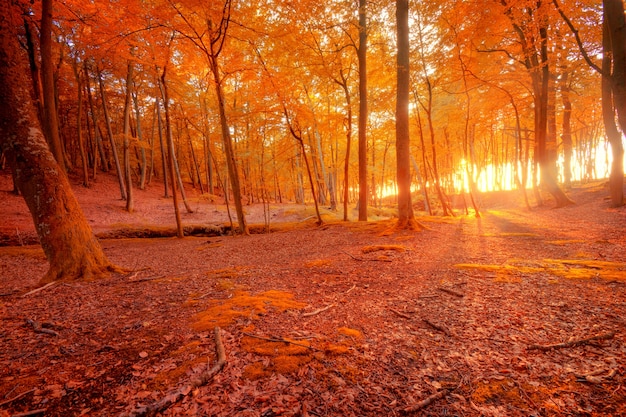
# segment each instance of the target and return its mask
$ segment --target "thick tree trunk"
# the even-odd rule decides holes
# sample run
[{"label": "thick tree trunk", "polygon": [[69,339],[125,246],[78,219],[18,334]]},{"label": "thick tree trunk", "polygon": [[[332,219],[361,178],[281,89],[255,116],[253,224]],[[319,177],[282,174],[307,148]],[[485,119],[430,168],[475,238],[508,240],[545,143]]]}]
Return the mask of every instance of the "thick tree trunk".
[{"label": "thick tree trunk", "polygon": [[20,47],[16,30],[22,20],[20,10],[10,5],[10,2],[0,2],[0,146],[6,155],[17,185],[23,195],[31,213],[43,249],[51,268],[40,282],[44,283],[59,280],[92,279],[116,269],[105,256],[71,190],[71,186],[48,147],[39,123],[29,89],[30,83],[26,77],[29,72],[27,59]]},{"label": "thick tree trunk", "polygon": [[409,68],[409,0],[396,0],[397,35],[397,91],[396,114],[396,152],[398,199],[398,227],[412,227],[411,223],[415,221],[411,198],[410,147],[409,124],[409,93],[410,89]]},{"label": "thick tree trunk", "polygon": [[[615,97],[615,81],[614,66],[615,66],[613,49],[614,47],[609,18],[609,16],[605,15],[603,27],[603,53],[602,70],[603,74],[602,81],[602,112],[606,135],[611,146],[613,159],[610,173],[609,182],[611,204],[614,208],[624,205],[623,185],[624,181],[624,169],[623,165],[624,149],[622,141],[622,135],[617,127],[615,119],[615,110],[616,106]],[[617,11],[611,9],[609,10],[605,9],[605,14]],[[613,3],[605,1],[604,3]]]},{"label": "thick tree trunk", "polygon": [[623,0],[603,0],[604,11],[603,40],[604,49],[602,90],[603,108],[603,117],[607,136],[611,145],[613,159],[611,169],[609,185],[612,206],[616,207],[624,205],[623,185],[624,181],[624,148],[622,136],[615,125],[615,110],[616,110],[622,133],[626,132],[626,27]]}]

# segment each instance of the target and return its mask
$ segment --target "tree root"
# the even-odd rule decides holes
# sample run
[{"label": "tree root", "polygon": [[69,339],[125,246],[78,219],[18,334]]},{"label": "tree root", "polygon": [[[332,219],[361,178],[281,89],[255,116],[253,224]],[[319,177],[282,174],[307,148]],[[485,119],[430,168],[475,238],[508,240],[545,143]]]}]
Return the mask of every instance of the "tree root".
[{"label": "tree root", "polygon": [[449,394],[450,390],[448,389],[444,389],[431,395],[423,400],[411,406],[406,407],[401,411],[405,414],[417,412],[437,400],[443,398]]},{"label": "tree root", "polygon": [[424,324],[425,323],[436,330],[437,330],[443,333],[448,336],[452,336],[451,335],[448,329],[442,326],[436,324],[426,319],[423,319]]},{"label": "tree root", "polygon": [[2,402],[0,402],[0,407],[2,407],[15,401],[35,391],[35,388],[32,389],[24,392],[12,398]]},{"label": "tree root", "polygon": [[409,315],[401,312],[392,308],[389,308],[387,309],[399,316],[406,319],[410,319],[413,318]]},{"label": "tree root", "polygon": [[311,312],[305,313],[302,314],[303,317],[309,317],[314,316],[331,308],[335,306],[335,305],[333,302],[325,307],[317,309],[317,310]]},{"label": "tree root", "polygon": [[320,351],[320,350],[311,346],[295,342],[282,338],[271,338],[260,336],[245,332],[242,332],[243,335],[254,338],[271,342],[282,343],[289,344],[306,348],[312,350],[316,351]]},{"label": "tree root", "polygon": [[138,408],[133,411],[128,415],[124,414],[121,416],[138,417],[149,417],[165,410],[174,404],[180,401],[191,392],[195,389],[206,384],[211,380],[222,370],[226,363],[226,359],[224,347],[221,338],[219,327],[215,327],[214,331],[217,357],[217,361],[213,367],[203,373],[196,379],[191,381],[191,384],[185,386],[175,391],[170,393],[160,400],[147,406]]},{"label": "tree root", "polygon": [[462,298],[464,297],[464,294],[455,291],[447,288],[439,287],[438,290],[449,294],[457,297]]},{"label": "tree root", "polygon": [[525,350],[534,350],[549,351],[547,350],[566,348],[575,347],[589,344],[595,341],[612,339],[616,333],[614,332],[609,332],[607,333],[599,334],[587,338],[561,343],[546,345],[529,345]]},{"label": "tree root", "polygon": [[46,334],[54,336],[59,336],[59,335],[56,331],[49,329],[41,327],[43,326],[38,322],[34,321],[30,319],[26,319],[26,323],[32,326],[33,330],[35,333],[39,333]]}]

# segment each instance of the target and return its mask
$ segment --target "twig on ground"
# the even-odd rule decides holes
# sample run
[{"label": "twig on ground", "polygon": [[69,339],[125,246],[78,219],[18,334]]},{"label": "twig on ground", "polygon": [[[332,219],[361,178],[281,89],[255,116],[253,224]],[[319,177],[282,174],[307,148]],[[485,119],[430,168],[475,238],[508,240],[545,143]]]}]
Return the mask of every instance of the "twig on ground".
[{"label": "twig on ground", "polygon": [[536,411],[540,409],[537,405],[533,400],[518,382],[514,379],[513,378],[513,382],[517,387],[520,392],[530,403],[534,408],[534,411],[538,414],[540,414]]},{"label": "twig on ground", "polygon": [[22,297],[25,297],[34,294],[52,286],[58,283],[58,281],[53,281],[41,287],[37,288],[22,295]]},{"label": "twig on ground", "polygon": [[536,350],[547,351],[553,349],[557,349],[575,347],[589,344],[595,341],[612,339],[615,335],[615,332],[607,332],[582,339],[574,340],[568,342],[552,344],[548,345],[538,345],[536,344],[530,345],[525,349],[530,350]]},{"label": "twig on ground", "polygon": [[225,350],[221,338],[219,327],[215,327],[214,331],[217,357],[217,361],[214,366],[200,375],[198,379],[192,380],[190,385],[185,386],[178,390],[165,396],[164,398],[150,405],[139,408],[130,413],[130,416],[137,417],[144,417],[153,416],[165,410],[174,404],[180,401],[191,392],[195,389],[208,383],[218,373],[222,370],[226,363]]},{"label": "twig on ground", "polygon": [[302,314],[303,317],[309,317],[314,316],[331,308],[335,306],[334,302],[324,307],[311,312],[305,313]]},{"label": "twig on ground", "polygon": [[44,329],[40,323],[30,319],[26,319],[26,323],[32,326],[34,332],[37,333],[41,333],[50,335],[55,336],[59,336],[59,335],[56,331],[49,329],[45,328]]},{"label": "twig on ground", "polygon": [[[581,375],[575,374],[576,382],[585,382],[594,383],[598,384],[604,382],[605,379],[611,379],[617,374],[617,368],[611,369],[600,369],[591,372],[587,374]],[[601,375],[606,374],[607,375]]]},{"label": "twig on ground", "polygon": [[26,412],[15,414],[12,415],[12,417],[28,417],[37,415],[44,414],[47,409],[43,408],[45,409],[38,409]]},{"label": "twig on ground", "polygon": [[161,275],[157,276],[149,277],[138,279],[126,281],[129,283],[139,283],[147,281],[151,281],[161,279],[165,277],[165,275]]},{"label": "twig on ground", "polygon": [[353,255],[346,251],[342,250],[340,251],[344,253],[345,253],[353,259],[357,261],[372,261],[377,262],[375,261],[382,262],[392,262],[392,260],[390,259],[369,259],[357,257]]},{"label": "twig on ground", "polygon": [[452,336],[451,335],[448,329],[444,327],[439,325],[432,322],[427,319],[423,319],[423,322],[435,329],[441,332],[442,332],[448,336]]},{"label": "twig on ground", "polygon": [[452,295],[457,297],[462,298],[464,297],[464,294],[462,294],[453,290],[451,290],[447,288],[439,287],[438,290]]},{"label": "twig on ground", "polygon": [[3,297],[10,296],[16,293],[18,291],[13,291],[5,293],[0,293],[0,297]]},{"label": "twig on ground", "polygon": [[401,312],[392,308],[389,308],[387,309],[399,316],[406,319],[410,319],[413,317],[409,315]]},{"label": "twig on ground", "polygon": [[35,388],[32,389],[24,392],[8,400],[1,402],[0,403],[0,407],[2,407],[15,401],[35,391]]},{"label": "twig on ground", "polygon": [[350,292],[356,288],[356,284],[352,284],[354,285],[349,289],[346,291],[346,294],[350,293]]},{"label": "twig on ground", "polygon": [[431,395],[423,400],[411,406],[405,407],[402,411],[405,413],[412,413],[421,410],[435,401],[445,397],[451,391],[448,389],[444,389]]},{"label": "twig on ground", "polygon": [[318,351],[319,351],[319,349],[306,345],[287,340],[288,339],[280,338],[271,338],[260,336],[245,332],[242,332],[243,335],[254,338],[271,342],[282,343],[291,344],[297,346],[303,347],[311,350]]}]

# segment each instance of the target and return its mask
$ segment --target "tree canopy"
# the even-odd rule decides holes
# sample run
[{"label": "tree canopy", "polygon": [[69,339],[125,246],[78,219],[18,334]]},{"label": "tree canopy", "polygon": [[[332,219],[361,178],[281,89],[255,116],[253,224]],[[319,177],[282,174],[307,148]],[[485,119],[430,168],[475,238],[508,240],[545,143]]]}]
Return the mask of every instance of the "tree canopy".
[{"label": "tree canopy", "polygon": [[[351,203],[365,205],[395,204],[398,185],[409,186],[417,209],[451,215],[449,195],[493,190],[535,188],[536,203],[542,203],[548,190],[558,206],[571,202],[564,192],[575,181],[608,176],[611,153],[607,146],[602,109],[601,73],[603,45],[603,5],[596,1],[570,1],[484,0],[468,2],[408,2],[409,115],[406,121],[410,143],[395,152],[396,104],[396,3],[388,1],[280,1],[123,0],[103,3],[72,0],[52,1],[52,26],[43,26],[41,2],[23,3],[24,16],[23,43],[30,51],[34,79],[46,88],[46,68],[51,67],[63,154],[49,141],[57,159],[64,159],[63,167],[83,167],[85,178],[117,166],[123,198],[132,199],[132,187],[142,187],[154,177],[167,178],[166,166],[165,119],[163,112],[162,75],[166,72],[175,166],[180,178],[208,193],[235,197],[235,202],[315,201],[335,209],[338,202]],[[411,163],[401,182],[395,169],[397,156]],[[51,59],[45,60],[43,34],[51,30]],[[621,130],[611,148],[620,159]],[[359,152],[349,152],[357,131]],[[238,220],[245,231],[243,211],[238,205]],[[607,117],[615,122],[617,113],[611,105]],[[118,146],[125,165],[116,164]],[[44,121],[50,120],[46,105],[41,112]],[[26,43],[29,34],[43,42]],[[42,94],[40,102],[50,102],[49,94]],[[359,211],[359,220],[367,219],[366,211]],[[366,112],[363,120],[351,115]],[[361,42],[365,56],[358,57]]]}]

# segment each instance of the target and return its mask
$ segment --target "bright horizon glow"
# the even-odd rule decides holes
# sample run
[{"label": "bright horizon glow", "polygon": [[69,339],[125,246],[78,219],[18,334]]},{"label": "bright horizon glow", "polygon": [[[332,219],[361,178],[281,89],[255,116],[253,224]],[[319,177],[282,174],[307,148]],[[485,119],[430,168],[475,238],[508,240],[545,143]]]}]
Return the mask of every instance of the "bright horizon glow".
[{"label": "bright horizon glow", "polygon": [[[586,168],[579,163],[580,158],[584,162],[589,158],[581,158],[579,150],[573,150],[572,155],[571,168],[572,174],[571,178],[572,182],[580,182],[586,180],[608,179],[612,160],[612,155],[609,144],[605,141],[592,150],[594,157],[592,166]],[[508,162],[498,166],[491,164],[486,165],[476,177],[475,181],[477,188],[481,192],[517,190],[514,167],[512,163]],[[469,191],[469,183],[465,166],[466,161],[462,159],[454,175],[454,189],[456,193]],[[397,188],[395,182],[386,183],[379,197],[384,198],[397,194]],[[563,183],[563,155],[559,154],[557,161],[557,167],[559,174],[559,183]],[[532,189],[532,167],[529,163],[525,188]],[[420,185],[414,180],[411,188],[413,193],[420,191]],[[623,160],[626,167],[626,153]]]}]

